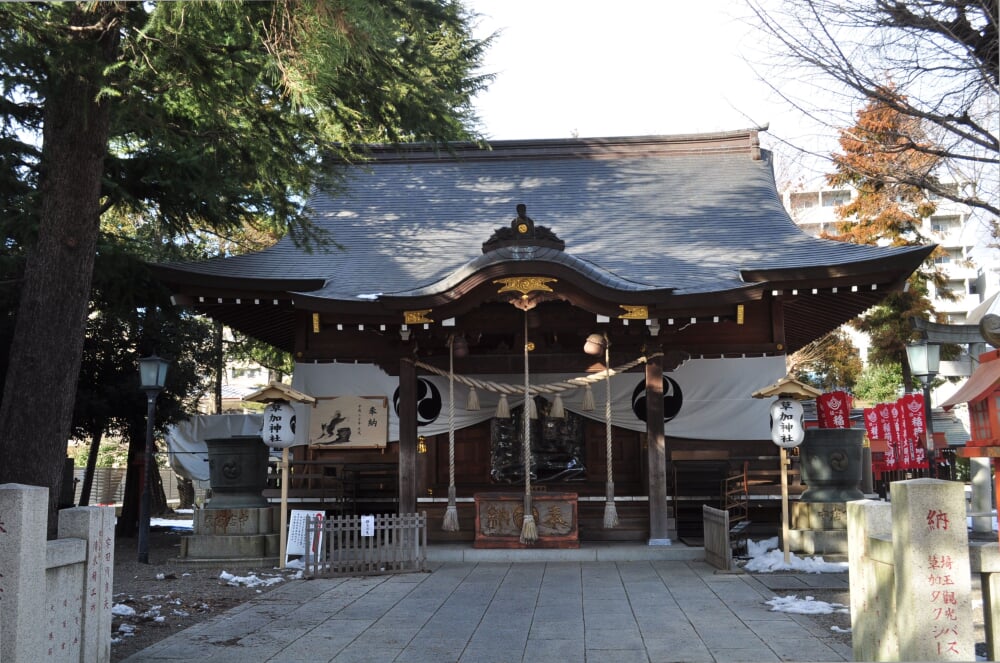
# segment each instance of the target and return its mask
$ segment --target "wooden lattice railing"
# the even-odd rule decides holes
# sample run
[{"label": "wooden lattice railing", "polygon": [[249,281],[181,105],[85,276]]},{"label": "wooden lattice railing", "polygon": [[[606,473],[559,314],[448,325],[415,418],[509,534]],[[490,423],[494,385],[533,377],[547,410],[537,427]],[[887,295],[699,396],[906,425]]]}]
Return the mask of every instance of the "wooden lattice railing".
[{"label": "wooden lattice railing", "polygon": [[403,514],[347,515],[325,519],[308,518],[306,522],[306,540],[317,545],[307,545],[304,561],[304,573],[309,576],[361,575],[387,574],[424,571],[426,566],[427,528],[426,512]]}]

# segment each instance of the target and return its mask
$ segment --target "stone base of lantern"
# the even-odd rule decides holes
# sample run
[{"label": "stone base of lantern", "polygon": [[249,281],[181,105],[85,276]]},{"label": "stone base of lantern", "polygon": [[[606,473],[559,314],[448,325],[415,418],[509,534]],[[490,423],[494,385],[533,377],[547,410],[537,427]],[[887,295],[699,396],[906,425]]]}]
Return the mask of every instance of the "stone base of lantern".
[{"label": "stone base of lantern", "polygon": [[789,535],[789,549],[794,552],[810,555],[827,555],[846,556],[848,552],[846,502],[798,502],[791,505],[791,513]]},{"label": "stone base of lantern", "polygon": [[251,566],[277,565],[280,557],[279,511],[277,507],[261,508],[201,509],[195,511],[192,535],[181,537],[179,556],[171,561],[188,564],[217,565],[222,562]]}]

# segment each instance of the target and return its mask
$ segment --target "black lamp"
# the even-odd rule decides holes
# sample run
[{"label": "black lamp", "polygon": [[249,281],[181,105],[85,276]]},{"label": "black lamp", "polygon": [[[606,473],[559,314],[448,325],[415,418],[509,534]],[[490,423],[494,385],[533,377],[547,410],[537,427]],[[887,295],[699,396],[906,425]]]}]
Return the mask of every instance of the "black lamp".
[{"label": "black lamp", "polygon": [[929,461],[932,477],[936,475],[936,463],[933,457],[934,453],[933,429],[930,390],[930,385],[939,370],[940,360],[940,345],[923,341],[906,345],[907,358],[910,368],[911,374],[921,382],[923,391],[927,429],[927,449],[931,457]]},{"label": "black lamp", "polygon": [[147,400],[147,427],[144,456],[143,479],[140,507],[138,541],[138,563],[149,564],[148,554],[151,490],[153,471],[153,437],[156,399],[164,387],[169,361],[155,355],[138,359],[139,367],[140,389],[146,392]]}]

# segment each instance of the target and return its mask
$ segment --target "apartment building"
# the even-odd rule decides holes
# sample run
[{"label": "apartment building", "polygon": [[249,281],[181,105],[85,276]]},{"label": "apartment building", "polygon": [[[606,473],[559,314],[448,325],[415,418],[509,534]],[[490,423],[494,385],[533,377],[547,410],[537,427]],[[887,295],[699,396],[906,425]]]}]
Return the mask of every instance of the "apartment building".
[{"label": "apartment building", "polygon": [[[949,299],[941,292],[931,291],[931,298],[935,311],[944,317],[939,321],[954,324],[965,324],[969,313],[983,302],[985,298],[1000,290],[1000,263],[997,250],[984,250],[988,239],[984,226],[968,207],[943,199],[931,197],[937,205],[936,213],[923,222],[922,235],[943,248],[944,254],[936,259],[947,280],[947,289],[955,299]],[[810,190],[791,190],[783,193],[784,205],[795,222],[807,233],[818,236],[825,232],[835,234],[840,220],[837,214],[837,208],[853,199],[857,193],[851,188],[822,188]]]}]

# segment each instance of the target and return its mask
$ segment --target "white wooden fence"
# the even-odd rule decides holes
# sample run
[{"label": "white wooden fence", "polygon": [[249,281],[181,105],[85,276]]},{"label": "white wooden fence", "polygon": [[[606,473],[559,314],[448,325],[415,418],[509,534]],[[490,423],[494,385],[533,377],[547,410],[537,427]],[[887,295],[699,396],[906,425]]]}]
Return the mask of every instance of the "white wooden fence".
[{"label": "white wooden fence", "polygon": [[305,574],[311,576],[369,575],[424,571],[426,567],[426,512],[403,514],[348,515],[330,517],[326,519],[306,518],[305,542],[314,542],[319,545],[306,545],[304,558]]}]

